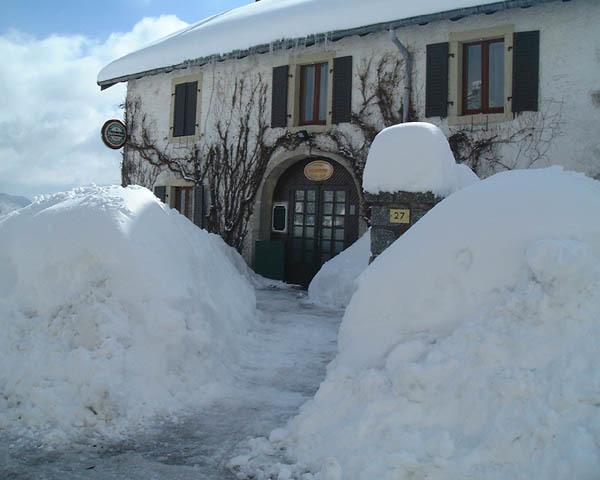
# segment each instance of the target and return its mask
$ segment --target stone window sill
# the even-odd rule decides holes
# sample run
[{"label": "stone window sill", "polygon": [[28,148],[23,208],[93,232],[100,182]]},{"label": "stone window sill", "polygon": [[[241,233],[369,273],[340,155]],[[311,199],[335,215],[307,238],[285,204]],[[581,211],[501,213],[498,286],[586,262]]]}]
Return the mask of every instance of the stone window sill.
[{"label": "stone window sill", "polygon": [[506,122],[512,120],[512,112],[504,112],[506,113],[484,114],[465,115],[457,116],[449,116],[447,121],[449,126],[463,126],[470,125],[481,126],[491,124]]}]

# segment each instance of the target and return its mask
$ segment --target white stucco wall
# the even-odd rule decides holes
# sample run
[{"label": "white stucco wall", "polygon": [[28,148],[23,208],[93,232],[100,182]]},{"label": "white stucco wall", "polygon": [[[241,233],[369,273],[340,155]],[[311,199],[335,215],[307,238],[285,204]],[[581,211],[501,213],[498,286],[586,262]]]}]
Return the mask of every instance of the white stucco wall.
[{"label": "white stucco wall", "polygon": [[[560,114],[560,136],[553,138],[543,161],[534,165],[539,167],[556,164],[595,176],[600,176],[600,6],[598,0],[573,0],[569,2],[556,2],[525,9],[513,9],[489,15],[470,16],[457,21],[446,21],[398,29],[397,36],[411,51],[414,59],[413,100],[418,118],[437,124],[449,135],[456,127],[450,126],[447,119],[425,118],[425,53],[427,44],[449,41],[450,33],[509,26],[516,31],[540,30],[540,113],[527,113],[507,122],[486,124],[490,131],[515,128],[516,123]],[[359,37],[351,37],[332,43],[253,56],[141,78],[128,83],[128,99],[139,98],[142,103],[142,110],[153,127],[163,147],[175,153],[184,153],[194,148],[194,141],[169,141],[172,80],[182,76],[201,74],[202,78],[200,132],[205,140],[214,137],[216,120],[229,114],[224,100],[228,99],[235,80],[244,77],[252,81],[259,74],[268,85],[267,116],[270,120],[270,88],[272,67],[290,63],[290,57],[317,52],[332,52],[337,56],[353,55],[354,71],[371,58],[376,59],[387,52],[397,55],[398,51],[386,34],[382,33]],[[527,162],[518,145],[499,146],[503,159],[513,166],[526,166]],[[360,104],[359,81],[355,74],[354,83],[353,104],[356,109]],[[157,184],[164,184],[171,173],[164,172],[159,178]],[[352,133],[352,125],[342,125],[341,129]],[[472,127],[477,131],[487,128],[484,121],[484,126]],[[256,235],[258,228],[255,221],[252,231]],[[279,135],[282,130],[274,130],[270,135]],[[254,238],[249,238],[249,244],[253,244]],[[246,256],[251,257],[251,248]]]}]

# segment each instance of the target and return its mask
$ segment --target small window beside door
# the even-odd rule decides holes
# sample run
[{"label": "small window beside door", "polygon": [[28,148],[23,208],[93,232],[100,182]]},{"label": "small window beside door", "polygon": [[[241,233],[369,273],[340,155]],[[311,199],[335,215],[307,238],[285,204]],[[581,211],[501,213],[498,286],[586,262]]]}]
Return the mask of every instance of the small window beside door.
[{"label": "small window beside door", "polygon": [[182,214],[192,221],[194,221],[193,214],[193,187],[174,187],[175,198],[174,201],[174,208]]},{"label": "small window beside door", "polygon": [[288,204],[283,202],[273,204],[272,225],[272,231],[276,233],[287,233],[288,213]]}]

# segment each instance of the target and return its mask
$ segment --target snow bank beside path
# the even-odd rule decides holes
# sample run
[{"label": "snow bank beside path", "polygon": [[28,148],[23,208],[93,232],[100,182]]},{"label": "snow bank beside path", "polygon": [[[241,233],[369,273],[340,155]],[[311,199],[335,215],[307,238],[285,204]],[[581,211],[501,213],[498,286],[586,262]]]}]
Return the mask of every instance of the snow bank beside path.
[{"label": "snow bank beside path", "polygon": [[478,177],[466,165],[457,165],[445,135],[437,126],[424,122],[414,122],[396,125],[382,130],[376,137],[370,149],[363,177],[363,187],[366,192],[371,193],[404,191],[409,192],[431,192],[440,197],[444,197],[478,181]]},{"label": "snow bank beside path", "polygon": [[[339,335],[339,352],[317,394],[285,429],[272,432],[270,445],[256,440],[254,458],[236,459],[239,471],[254,471],[259,479],[275,470],[290,472],[291,478],[356,480],[365,478],[390,479],[514,479],[597,480],[600,469],[600,224],[595,220],[600,207],[600,183],[576,173],[568,173],[557,168],[501,173],[454,194],[441,202],[384,253],[360,276],[359,287],[346,311]],[[289,465],[268,465],[283,447]]]},{"label": "snow bank beside path", "polygon": [[90,187],[39,199],[28,207],[0,220],[0,411],[0,429],[35,432],[59,440],[78,432],[116,434],[136,426],[140,421],[156,415],[166,415],[197,406],[231,378],[230,367],[238,361],[236,347],[255,316],[255,299],[253,287],[231,260],[236,258],[220,238],[198,229],[184,217],[160,203],[149,190],[138,187]]},{"label": "snow bank beside path", "polygon": [[360,275],[368,266],[370,257],[370,232],[366,232],[361,238],[348,248],[324,264],[309,285],[308,293],[310,302],[329,308],[346,308],[358,286],[357,280]]}]

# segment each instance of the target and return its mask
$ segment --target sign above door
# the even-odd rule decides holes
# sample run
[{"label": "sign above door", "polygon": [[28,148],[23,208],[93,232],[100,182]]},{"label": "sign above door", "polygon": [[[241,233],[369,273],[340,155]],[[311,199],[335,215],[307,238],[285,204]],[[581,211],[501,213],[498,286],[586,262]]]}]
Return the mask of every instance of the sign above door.
[{"label": "sign above door", "polygon": [[334,172],[334,168],[332,164],[324,160],[316,160],[307,164],[304,169],[304,176],[308,179],[312,181],[318,182],[325,181],[332,177]]}]

